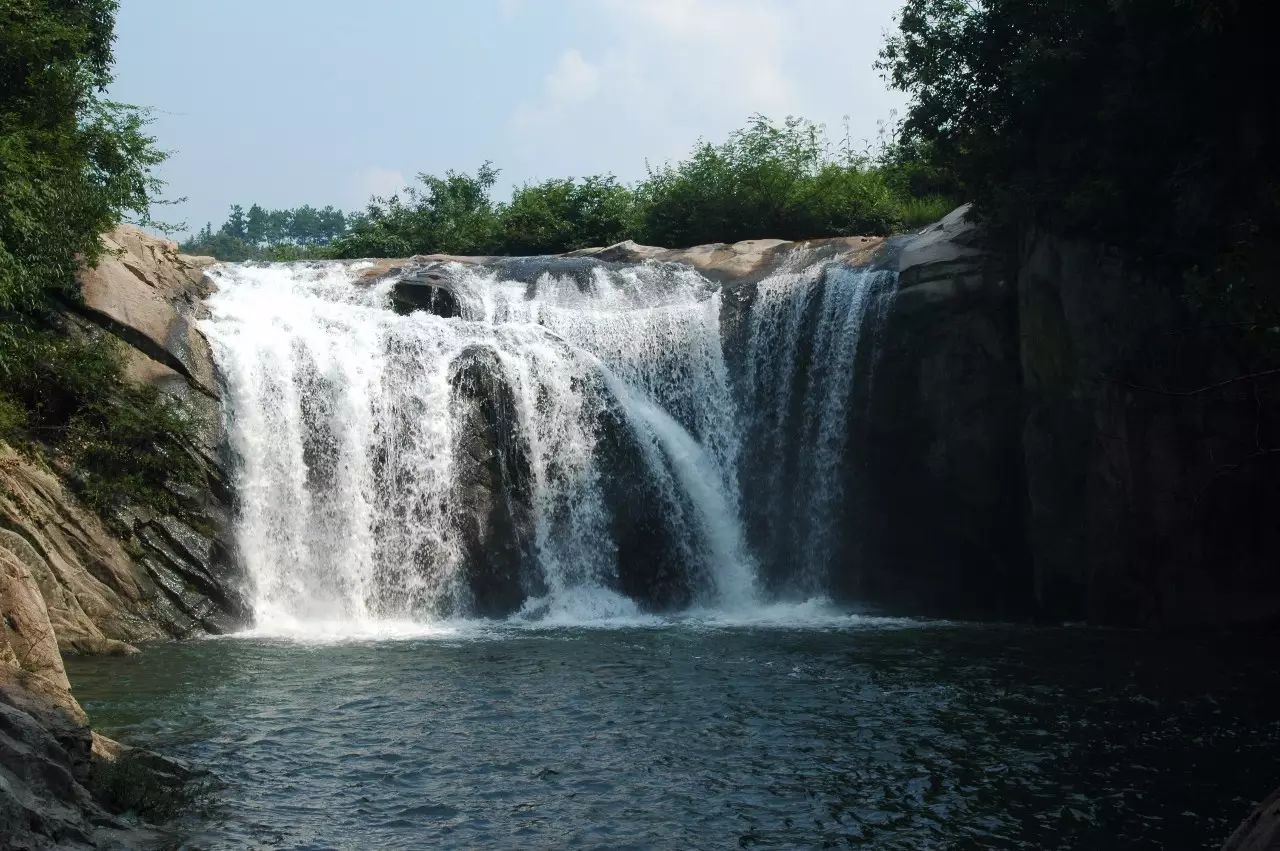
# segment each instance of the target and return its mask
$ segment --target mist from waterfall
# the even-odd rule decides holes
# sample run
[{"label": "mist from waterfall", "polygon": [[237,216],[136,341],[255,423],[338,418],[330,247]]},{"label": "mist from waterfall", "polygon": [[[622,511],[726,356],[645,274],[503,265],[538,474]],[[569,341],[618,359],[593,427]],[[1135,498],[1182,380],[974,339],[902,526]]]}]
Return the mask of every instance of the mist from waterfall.
[{"label": "mist from waterfall", "polygon": [[[257,628],[267,632],[384,633],[465,619],[475,610],[462,538],[458,459],[465,426],[458,401],[458,374],[468,354],[485,351],[513,401],[516,438],[528,465],[532,586],[515,618],[585,622],[642,617],[642,606],[623,592],[614,530],[619,509],[607,497],[619,477],[638,480],[660,505],[665,535],[689,589],[688,608],[746,618],[769,603],[744,524],[744,442],[785,441],[786,394],[805,391],[794,379],[795,341],[806,333],[802,315],[816,303],[818,315],[806,383],[825,387],[803,404],[803,490],[812,496],[801,528],[796,590],[819,595],[842,489],[839,474],[858,334],[876,275],[823,265],[778,274],[761,284],[749,318],[748,395],[737,399],[725,357],[721,288],[687,267],[649,262],[621,268],[595,264],[565,274],[507,275],[503,266],[446,268],[462,315],[448,318],[421,311],[402,316],[390,309],[395,277],[362,284],[362,264],[223,265],[211,272],[218,286],[202,329],[211,341],[224,386],[227,428],[236,471],[238,547],[250,581]],[[616,420],[636,449],[639,467],[622,473],[609,467],[610,425]]]}]

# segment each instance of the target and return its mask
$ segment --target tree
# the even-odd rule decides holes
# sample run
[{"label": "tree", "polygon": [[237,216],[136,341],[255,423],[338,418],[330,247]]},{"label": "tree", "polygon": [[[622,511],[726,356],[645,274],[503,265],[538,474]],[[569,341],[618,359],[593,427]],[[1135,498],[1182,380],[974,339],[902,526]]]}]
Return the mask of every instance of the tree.
[{"label": "tree", "polygon": [[839,155],[833,154],[822,127],[793,117],[778,125],[758,115],[721,145],[701,143],[687,160],[650,171],[647,179],[638,187],[640,228],[644,240],[663,245],[686,245],[767,237],[802,239],[855,233],[886,234],[902,223],[897,198],[880,171],[866,158],[855,155],[847,144]]},{"label": "tree", "polygon": [[174,506],[166,482],[194,480],[196,467],[185,447],[194,440],[194,428],[178,403],[153,388],[140,388],[124,381],[120,354],[109,336],[68,335],[62,316],[64,306],[80,297],[74,274],[81,263],[93,263],[104,250],[99,236],[128,215],[145,224],[161,185],[151,170],[165,158],[146,131],[146,111],[104,99],[102,93],[110,81],[111,47],[116,3],[112,0],[3,0],[0,11],[0,440],[56,447],[77,470],[76,490],[105,515],[125,496],[167,511]]},{"label": "tree", "polygon": [[1274,225],[1279,204],[1269,40],[1264,3],[1217,0],[907,0],[897,34],[888,41],[879,64],[892,83],[913,97],[902,131],[909,142],[923,145],[988,215],[1007,221],[1030,221],[1119,244],[1150,258],[1166,257],[1186,267],[1226,248],[1243,231]]},{"label": "tree", "polygon": [[165,158],[146,131],[147,113],[101,97],[110,78],[112,32],[116,2],[110,0],[8,0],[0,5],[0,199],[0,334],[12,334],[14,323],[24,323],[47,306],[51,297],[75,297],[74,275],[79,257],[91,262],[101,251],[99,235],[129,213],[144,221],[160,186],[150,170]]},{"label": "tree", "polygon": [[570,178],[525,185],[516,189],[510,202],[498,208],[502,252],[517,254],[531,254],[563,252],[591,246],[609,245],[620,241],[633,231],[635,205],[632,191],[618,183],[613,175],[598,175],[577,180]]},{"label": "tree", "polygon": [[423,173],[418,174],[419,186],[406,187],[404,196],[374,197],[347,234],[334,242],[333,249],[337,257],[386,256],[405,256],[417,253],[484,254],[496,248],[498,222],[490,195],[499,173],[486,161],[473,176],[450,170],[442,177]]},{"label": "tree", "polygon": [[268,219],[268,212],[256,203],[250,206],[245,223],[246,241],[255,246],[260,245],[267,239]]},{"label": "tree", "polygon": [[228,218],[222,228],[222,233],[237,240],[248,241],[248,225],[243,209],[240,205],[232,205]]}]

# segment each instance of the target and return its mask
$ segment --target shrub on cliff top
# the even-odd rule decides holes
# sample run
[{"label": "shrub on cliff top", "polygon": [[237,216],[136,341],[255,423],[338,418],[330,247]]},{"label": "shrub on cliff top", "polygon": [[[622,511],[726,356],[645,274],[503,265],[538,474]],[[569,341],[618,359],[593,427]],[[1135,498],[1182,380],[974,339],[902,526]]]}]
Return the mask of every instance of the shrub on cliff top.
[{"label": "shrub on cliff top", "polygon": [[793,117],[778,125],[761,116],[754,116],[747,127],[734,133],[720,146],[702,142],[688,159],[656,169],[637,187],[640,238],[653,244],[677,246],[758,238],[804,239],[854,234],[887,234],[901,224],[898,196],[868,156],[857,155],[847,139],[838,152],[832,151],[822,127]]},{"label": "shrub on cliff top", "polygon": [[635,233],[635,198],[633,192],[611,175],[598,175],[579,179],[555,179],[517,187],[509,203],[498,206],[499,246],[503,254],[540,254],[564,252],[594,246],[608,245],[624,240]]},{"label": "shrub on cliff top", "polygon": [[[516,187],[509,202],[494,204],[491,195],[498,173],[488,162],[473,175],[450,171],[443,177],[419,174],[419,184],[391,197],[373,197],[364,213],[347,218],[348,229],[329,248],[336,257],[403,256],[414,254],[530,254],[557,253],[629,240],[674,247],[757,238],[809,239],[855,234],[882,235],[934,221],[952,208],[951,183],[908,158],[910,147],[894,146],[877,155],[855,152],[848,138],[834,150],[823,127],[793,117],[779,124],[757,115],[722,144],[700,143],[688,158],[653,169],[633,188],[608,175],[548,180]],[[230,220],[219,233],[236,229]]]}]

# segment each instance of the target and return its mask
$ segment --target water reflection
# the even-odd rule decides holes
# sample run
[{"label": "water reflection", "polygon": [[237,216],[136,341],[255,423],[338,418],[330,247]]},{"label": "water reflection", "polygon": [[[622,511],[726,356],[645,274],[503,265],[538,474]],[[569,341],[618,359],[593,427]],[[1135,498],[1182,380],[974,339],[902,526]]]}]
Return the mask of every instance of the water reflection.
[{"label": "water reflection", "polygon": [[1048,848],[1216,847],[1257,796],[1279,783],[1275,672],[1254,641],[1094,631],[952,626],[895,629],[673,628],[611,630],[497,630],[485,636],[321,646],[234,639],[151,646],[141,656],[72,662],[74,686],[97,725],[107,733],[195,760],[223,778],[222,807],[183,828],[195,848],[237,848],[265,841],[282,847],[353,846],[813,847],[864,843],[879,848],[965,847]]}]

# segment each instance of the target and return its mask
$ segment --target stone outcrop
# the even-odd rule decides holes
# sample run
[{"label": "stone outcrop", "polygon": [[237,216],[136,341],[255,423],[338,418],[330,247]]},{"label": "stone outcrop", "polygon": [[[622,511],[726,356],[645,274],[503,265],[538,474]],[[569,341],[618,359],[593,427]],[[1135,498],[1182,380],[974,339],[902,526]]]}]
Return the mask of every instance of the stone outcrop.
[{"label": "stone outcrop", "polygon": [[[134,350],[131,359],[137,363],[136,374],[184,393],[174,376],[181,376],[194,390],[212,396],[216,393],[213,363],[208,343],[194,326],[204,309],[202,299],[211,292],[202,270],[216,262],[213,258],[180,255],[175,244],[124,224],[103,238],[105,250],[96,267],[83,270],[80,276],[84,313],[116,334]],[[142,365],[139,356],[145,357],[156,365]]]},{"label": "stone outcrop", "polygon": [[137,807],[109,790],[119,785],[104,780],[127,771],[130,787],[165,788],[185,782],[185,769],[153,755],[131,750],[91,732],[86,715],[72,695],[62,660],[62,653],[127,653],[144,640],[225,631],[241,621],[245,612],[229,544],[229,493],[223,462],[223,437],[215,374],[207,343],[195,327],[209,289],[202,272],[212,259],[182,257],[174,244],[124,226],[103,239],[108,251],[97,267],[81,273],[83,300],[66,317],[68,333],[119,339],[128,378],[181,398],[198,425],[196,443],[185,448],[203,464],[204,487],[174,489],[177,511],[165,516],[143,506],[128,506],[106,522],[84,509],[62,479],[76,475],[0,443],[0,844],[7,848],[149,847],[161,837],[118,820],[112,813]]},{"label": "stone outcrop", "polygon": [[504,617],[518,610],[526,597],[540,595],[544,589],[535,586],[535,575],[530,571],[534,542],[533,511],[528,449],[519,433],[514,397],[499,368],[495,351],[478,345],[463,352],[453,367],[454,404],[464,407],[457,450],[456,501],[460,513],[459,526],[474,610],[482,616]]},{"label": "stone outcrop", "polygon": [[151,846],[159,838],[149,830],[141,830],[113,817],[108,805],[89,791],[104,768],[103,752],[110,763],[118,760],[121,746],[91,732],[84,711],[72,695],[43,591],[27,562],[8,547],[0,547],[0,705],[0,843],[4,848],[33,849],[109,847],[130,848]]},{"label": "stone outcrop", "polygon": [[1023,535],[1023,493],[1021,456],[1018,444],[1021,405],[1015,284],[997,262],[981,250],[981,234],[965,220],[963,208],[917,236],[894,245],[877,261],[898,271],[898,284],[878,332],[874,380],[864,404],[867,430],[861,439],[863,472],[852,486],[867,495],[850,522],[851,549],[843,572],[846,595],[902,610],[951,615],[1014,615],[1027,612],[1032,578]]},{"label": "stone outcrop", "polygon": [[980,615],[1026,615],[1109,624],[1181,625],[1259,622],[1280,618],[1280,575],[1273,555],[1280,550],[1280,488],[1273,447],[1280,445],[1280,381],[1249,378],[1252,362],[1219,332],[1196,330],[1178,281],[1150,280],[1112,250],[1028,229],[1015,252],[988,251],[984,233],[962,211],[887,252],[900,271],[897,293],[886,320],[869,410],[869,451],[864,486],[877,496],[858,534],[871,548],[849,572],[856,590],[893,606]]},{"label": "stone outcrop", "polygon": [[1277,851],[1280,847],[1280,790],[1276,790],[1264,800],[1257,807],[1235,830],[1222,847],[1222,851]]},{"label": "stone outcrop", "polygon": [[177,511],[163,516],[144,506],[127,506],[106,523],[81,507],[62,479],[64,471],[0,445],[0,549],[28,567],[42,594],[59,647],[66,653],[128,652],[133,642],[228,630],[242,618],[244,611],[229,538],[230,495],[223,463],[223,435],[214,369],[207,343],[195,327],[209,288],[202,271],[212,260],[178,255],[175,244],[123,226],[104,239],[107,252],[96,268],[82,272],[83,301],[68,318],[70,333],[113,336],[121,342],[128,377],[181,398],[198,425],[196,444],[186,449],[203,464],[205,488],[174,487]]},{"label": "stone outcrop", "polygon": [[123,343],[128,377],[179,398],[197,425],[197,442],[186,449],[201,462],[204,487],[174,489],[178,511],[162,516],[143,506],[126,507],[113,521],[112,533],[122,538],[130,559],[146,573],[143,584],[158,589],[152,622],[160,624],[168,636],[227,631],[245,620],[247,609],[235,563],[230,532],[231,494],[227,473],[222,413],[216,374],[209,345],[195,324],[207,314],[203,300],[212,290],[204,271],[214,259],[181,255],[174,243],[123,225],[103,239],[107,250],[97,267],[81,272],[83,303],[75,306],[83,334],[110,334]]}]

